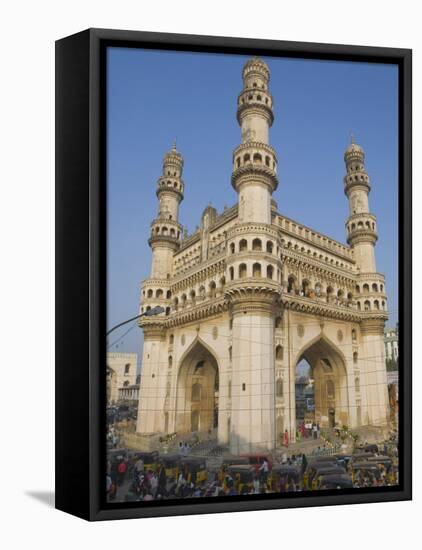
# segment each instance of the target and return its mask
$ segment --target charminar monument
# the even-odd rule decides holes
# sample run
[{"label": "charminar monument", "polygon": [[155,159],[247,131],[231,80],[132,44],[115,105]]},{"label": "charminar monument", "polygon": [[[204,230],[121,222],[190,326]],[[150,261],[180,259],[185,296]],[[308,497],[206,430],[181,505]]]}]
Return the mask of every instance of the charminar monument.
[{"label": "charminar monument", "polygon": [[252,58],[243,67],[243,88],[237,100],[237,120],[241,129],[241,143],[233,152],[232,185],[238,195],[238,203],[220,214],[209,205],[202,214],[200,228],[190,236],[185,235],[179,219],[179,206],[184,197],[183,158],[175,147],[165,155],[157,187],[158,214],[152,222],[149,241],[152,251],[151,275],[141,285],[141,313],[160,304],[166,313],[140,319],[144,340],[137,431],[142,434],[201,432],[212,436],[236,454],[276,448],[287,428],[290,439],[294,441],[297,423],[295,400],[296,366],[304,358],[311,367],[310,381],[314,386],[315,419],[322,427],[384,425],[389,415],[383,332],[388,315],[384,276],[377,272],[375,256],[377,222],[369,207],[370,179],[365,168],[365,154],[360,146],[352,142],[345,152],[344,191],[349,204],[349,216],[346,221],[347,246],[279,213],[272,195],[278,185],[276,152],[270,145],[269,130],[274,121],[273,100],[269,88],[270,73],[267,64],[259,58]]}]

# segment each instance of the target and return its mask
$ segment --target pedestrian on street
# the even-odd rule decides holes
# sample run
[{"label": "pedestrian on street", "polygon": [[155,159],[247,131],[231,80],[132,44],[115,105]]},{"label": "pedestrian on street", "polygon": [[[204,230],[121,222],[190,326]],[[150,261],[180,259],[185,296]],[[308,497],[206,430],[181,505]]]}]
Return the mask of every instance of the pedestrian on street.
[{"label": "pedestrian on street", "polygon": [[119,463],[118,468],[118,479],[117,483],[121,486],[124,483],[125,477],[127,470],[127,465],[125,461],[123,460]]},{"label": "pedestrian on street", "polygon": [[143,458],[139,458],[135,464],[135,476],[136,476],[144,472],[144,463],[142,459]]},{"label": "pedestrian on street", "polygon": [[266,486],[269,470],[269,466],[268,462],[264,457],[264,459],[259,469],[259,470],[261,474],[261,483]]},{"label": "pedestrian on street", "polygon": [[289,436],[287,428],[284,433],[284,445],[287,449],[289,445]]}]

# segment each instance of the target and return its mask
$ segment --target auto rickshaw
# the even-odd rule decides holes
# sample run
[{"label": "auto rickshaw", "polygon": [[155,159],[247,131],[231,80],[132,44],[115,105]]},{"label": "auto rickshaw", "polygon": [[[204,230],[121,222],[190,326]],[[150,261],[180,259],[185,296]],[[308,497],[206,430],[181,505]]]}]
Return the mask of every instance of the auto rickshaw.
[{"label": "auto rickshaw", "polygon": [[359,463],[366,462],[369,458],[373,457],[373,453],[365,452],[360,452],[356,453],[353,453],[350,458],[349,463],[348,462],[349,469],[353,468],[353,465]]},{"label": "auto rickshaw", "polygon": [[385,468],[387,472],[389,471],[393,464],[393,462],[391,458],[387,456],[373,456],[369,458],[368,457],[367,461],[376,464],[381,470],[381,466]]},{"label": "auto rickshaw", "polygon": [[284,479],[286,484],[291,485],[292,483],[296,485],[300,483],[300,471],[297,467],[292,465],[287,465],[277,464],[273,466],[268,482],[268,488],[273,491],[278,492],[281,490],[282,482]]},{"label": "auto rickshaw", "polygon": [[180,455],[161,455],[159,458],[159,462],[161,462],[165,470],[166,476],[169,479],[173,479],[177,480],[178,476],[180,472]]},{"label": "auto rickshaw", "polygon": [[353,481],[350,475],[346,474],[332,474],[320,476],[318,490],[340,489],[353,488]]},{"label": "auto rickshaw", "polygon": [[312,490],[318,490],[322,476],[333,475],[339,475],[346,474],[345,468],[335,465],[323,464],[315,469],[315,472],[312,478],[311,483],[308,482],[308,486]]},{"label": "auto rickshaw", "polygon": [[202,482],[207,481],[208,477],[208,472],[207,472],[205,459],[198,457],[184,457],[180,459],[180,470],[178,470],[183,472],[184,476],[188,483],[192,483],[196,485]]},{"label": "auto rickshaw", "polygon": [[314,477],[317,470],[321,468],[328,467],[337,467],[337,462],[335,458],[331,456],[331,461],[321,461],[323,462],[311,460],[308,464],[306,470],[303,477],[303,486],[306,490],[311,488],[312,481]]},{"label": "auto rickshaw", "polygon": [[372,484],[375,479],[379,479],[380,475],[380,471],[376,463],[365,461],[367,462],[357,462],[351,466],[351,475],[354,485],[359,484],[360,480],[367,478]]},{"label": "auto rickshaw", "polygon": [[249,458],[242,456],[243,457],[236,456],[230,457],[232,456],[225,456],[222,463],[221,467],[218,473],[218,481],[222,484],[224,480],[227,470],[230,465],[249,465]]},{"label": "auto rickshaw", "polygon": [[230,477],[233,479],[233,483],[236,490],[238,494],[251,493],[254,489],[254,480],[257,474],[254,466],[246,464],[240,464],[238,465],[229,465],[227,469],[226,476],[223,483],[223,487],[227,488],[227,478]]},{"label": "auto rickshaw", "polygon": [[362,444],[364,445],[359,445],[357,448],[358,451],[373,453],[378,453],[379,451],[378,445],[374,444]]},{"label": "auto rickshaw", "polygon": [[147,472],[147,470],[157,471],[159,458],[159,454],[158,451],[153,451],[147,452],[141,451],[137,451],[132,454],[131,460],[134,465],[140,458],[144,464],[144,468]]}]

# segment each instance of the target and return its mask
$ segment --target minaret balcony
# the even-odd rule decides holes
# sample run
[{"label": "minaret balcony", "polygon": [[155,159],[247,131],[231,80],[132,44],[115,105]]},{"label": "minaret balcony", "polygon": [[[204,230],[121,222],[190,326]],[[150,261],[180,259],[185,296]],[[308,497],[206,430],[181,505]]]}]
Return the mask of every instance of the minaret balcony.
[{"label": "minaret balcony", "polygon": [[349,245],[355,244],[359,242],[376,242],[378,238],[377,234],[376,217],[372,214],[365,212],[355,214],[349,217],[345,225],[348,235],[347,241]]},{"label": "minaret balcony", "polygon": [[156,193],[158,198],[162,192],[169,192],[173,193],[177,195],[180,201],[183,200],[184,192],[184,184],[182,179],[176,177],[166,176],[161,176],[158,181],[158,185]]},{"label": "minaret balcony", "polygon": [[344,191],[347,196],[351,190],[356,188],[364,190],[369,193],[371,189],[369,176],[364,172],[359,172],[355,173],[349,173],[343,178],[344,184]]}]

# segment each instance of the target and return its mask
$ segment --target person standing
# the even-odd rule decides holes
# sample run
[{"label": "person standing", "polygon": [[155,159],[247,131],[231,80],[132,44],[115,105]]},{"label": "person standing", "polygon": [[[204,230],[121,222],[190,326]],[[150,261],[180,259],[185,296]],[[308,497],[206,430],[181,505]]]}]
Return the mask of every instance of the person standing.
[{"label": "person standing", "polygon": [[284,433],[284,445],[287,449],[289,445],[289,436],[287,428]]},{"label": "person standing", "polygon": [[264,486],[266,485],[269,471],[269,466],[268,462],[266,458],[264,458],[264,459],[259,469],[259,470],[261,474],[261,482]]},{"label": "person standing", "polygon": [[121,486],[124,482],[127,469],[127,466],[125,461],[123,460],[122,459],[118,466],[118,485],[120,485]]}]

